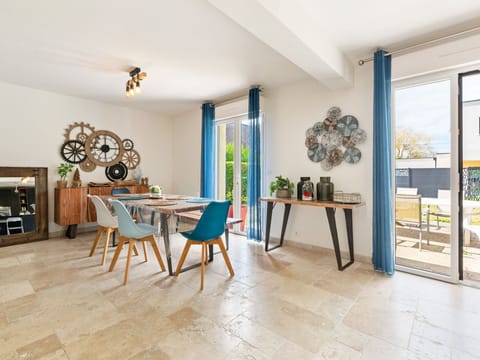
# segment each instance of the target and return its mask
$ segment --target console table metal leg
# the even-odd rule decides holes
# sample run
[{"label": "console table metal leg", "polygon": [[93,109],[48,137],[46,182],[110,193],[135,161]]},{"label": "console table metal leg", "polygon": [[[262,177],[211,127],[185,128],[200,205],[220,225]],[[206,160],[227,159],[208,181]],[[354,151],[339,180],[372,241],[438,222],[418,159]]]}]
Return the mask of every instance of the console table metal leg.
[{"label": "console table metal leg", "polygon": [[284,245],[283,244],[284,237],[288,221],[290,211],[291,207],[291,204],[283,204],[285,205],[283,221],[282,226],[281,237],[280,242],[280,246]]},{"label": "console table metal leg", "polygon": [[287,225],[290,211],[291,207],[291,204],[284,204],[285,206],[283,220],[280,240],[279,244],[269,248],[271,221],[274,203],[269,201],[267,204],[267,219],[265,241],[265,250],[267,252],[282,246]]},{"label": "console table metal leg", "polygon": [[267,205],[266,223],[265,240],[265,251],[269,251],[269,247],[268,249],[270,237],[271,221],[273,209],[273,202],[268,202]]},{"label": "console table metal leg", "polygon": [[169,238],[168,223],[168,219],[167,214],[161,212],[160,217],[162,233],[164,240],[166,256],[169,275],[172,276],[174,275],[172,265],[171,252]]},{"label": "console table metal leg", "polygon": [[[325,208],[326,210],[328,221],[334,247],[338,270],[342,271],[353,263],[352,257],[353,253],[350,253],[351,257],[350,261],[344,265],[342,265],[342,262],[338,237],[335,215],[335,208]],[[352,236],[352,249],[353,247],[353,234]],[[348,231],[348,221],[347,223],[347,233]],[[350,238],[349,240],[349,248],[350,246]]]},{"label": "console table metal leg", "polygon": [[351,263],[355,262],[354,261],[354,254],[353,233],[353,228],[352,213],[352,209],[344,209],[344,213],[345,217],[347,234],[349,250],[350,260]]}]

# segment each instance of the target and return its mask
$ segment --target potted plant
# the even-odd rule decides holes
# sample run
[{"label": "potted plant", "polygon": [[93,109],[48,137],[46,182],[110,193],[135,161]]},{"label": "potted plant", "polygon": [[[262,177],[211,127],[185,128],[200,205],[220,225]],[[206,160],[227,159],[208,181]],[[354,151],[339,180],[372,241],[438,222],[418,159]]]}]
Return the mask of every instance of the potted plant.
[{"label": "potted plant", "polygon": [[58,173],[60,176],[60,180],[57,181],[57,187],[60,188],[66,188],[67,186],[67,182],[66,178],[68,174],[72,171],[74,167],[73,164],[67,163],[61,163],[57,168]]},{"label": "potted plant", "polygon": [[288,178],[284,178],[280,175],[279,174],[270,184],[270,195],[272,195],[275,191],[277,199],[278,198],[290,198],[294,188],[294,183],[289,180]]}]

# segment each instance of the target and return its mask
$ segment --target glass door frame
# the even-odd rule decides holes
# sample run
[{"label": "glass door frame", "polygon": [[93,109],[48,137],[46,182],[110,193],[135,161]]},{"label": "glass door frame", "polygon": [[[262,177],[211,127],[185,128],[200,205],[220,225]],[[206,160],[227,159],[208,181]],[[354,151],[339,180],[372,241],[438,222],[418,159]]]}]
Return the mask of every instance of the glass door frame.
[{"label": "glass door frame", "polygon": [[[242,122],[248,119],[248,113],[244,113],[229,117],[215,120],[215,125],[216,129],[215,136],[215,160],[216,168],[215,166],[216,182],[216,197],[220,199],[218,192],[219,191],[218,160],[220,155],[218,148],[218,138],[219,132],[217,127],[221,125],[234,124],[234,167],[234,171],[232,198],[233,198],[232,205],[235,218],[235,214],[239,215],[238,218],[241,218],[241,208],[242,204],[241,197],[242,199],[241,190],[242,179],[241,168],[241,136]],[[231,232],[243,235],[246,233],[241,231],[241,224],[233,224],[233,228]]]},{"label": "glass door frame", "polygon": [[404,79],[392,80],[392,109],[391,113],[392,117],[392,170],[391,168],[393,182],[391,192],[393,209],[391,213],[395,214],[395,167],[396,162],[395,155],[395,144],[396,122],[394,108],[395,110],[395,99],[394,92],[401,89],[428,84],[440,81],[450,81],[450,161],[451,221],[451,226],[450,245],[451,249],[450,260],[450,270],[448,275],[436,273],[428,271],[396,264],[395,268],[401,271],[448,282],[455,283],[459,283],[459,209],[459,205],[461,173],[459,170],[459,158],[458,153],[460,132],[458,128],[458,70],[449,70],[426,75],[415,76]]},{"label": "glass door frame", "polygon": [[[463,209],[463,158],[463,78],[468,76],[480,74],[480,66],[478,65],[468,69],[464,69],[461,71],[457,71],[458,91],[458,127],[459,131],[458,136],[458,171],[461,175],[460,180],[460,187],[458,199],[459,209]],[[459,240],[458,238],[459,248],[463,250],[458,252],[458,262],[459,280],[464,282],[463,249],[464,242],[463,219],[463,211],[459,211],[459,220],[458,224]],[[465,281],[471,284],[473,284],[478,287],[480,285],[474,283],[473,281]]]}]

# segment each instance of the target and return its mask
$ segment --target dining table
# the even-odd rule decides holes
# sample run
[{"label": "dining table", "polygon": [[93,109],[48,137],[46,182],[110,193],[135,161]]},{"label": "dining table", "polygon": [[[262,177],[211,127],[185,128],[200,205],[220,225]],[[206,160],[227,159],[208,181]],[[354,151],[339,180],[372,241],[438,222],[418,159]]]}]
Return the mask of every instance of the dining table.
[{"label": "dining table", "polygon": [[165,249],[167,264],[169,275],[174,275],[171,254],[169,221],[172,217],[185,212],[204,209],[212,200],[204,198],[197,198],[181,195],[165,195],[159,196],[147,194],[121,194],[117,196],[103,196],[104,200],[120,200],[128,209],[132,209],[145,222],[142,215],[143,211],[147,209],[150,213],[150,224],[154,225],[155,216],[159,213],[160,225],[160,233],[164,240]]}]

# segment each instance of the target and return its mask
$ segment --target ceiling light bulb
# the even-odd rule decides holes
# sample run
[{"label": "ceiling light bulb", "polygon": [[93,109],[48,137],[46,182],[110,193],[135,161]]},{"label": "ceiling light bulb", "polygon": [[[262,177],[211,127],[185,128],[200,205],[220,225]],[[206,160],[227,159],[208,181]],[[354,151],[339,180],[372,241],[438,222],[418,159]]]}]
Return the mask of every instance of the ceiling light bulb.
[{"label": "ceiling light bulb", "polygon": [[130,87],[129,91],[128,91],[130,96],[136,95],[135,94],[135,93],[132,87],[131,89]]}]

